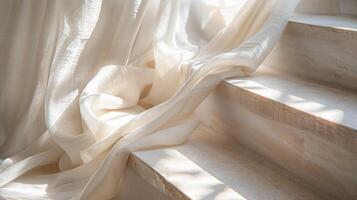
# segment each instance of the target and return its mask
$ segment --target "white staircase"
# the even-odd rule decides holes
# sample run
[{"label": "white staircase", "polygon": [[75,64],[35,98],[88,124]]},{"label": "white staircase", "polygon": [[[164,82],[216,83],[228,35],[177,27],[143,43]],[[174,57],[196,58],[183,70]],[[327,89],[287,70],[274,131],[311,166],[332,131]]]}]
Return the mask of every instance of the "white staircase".
[{"label": "white staircase", "polygon": [[[163,149],[135,152],[130,156],[128,173],[132,180],[137,179],[136,186],[143,185],[143,192],[133,192],[128,185],[124,188],[124,199],[218,199],[222,200],[237,199],[254,200],[327,199],[357,200],[357,17],[352,15],[314,15],[299,13],[292,18],[280,42],[261,68],[250,77],[236,78],[224,81],[204,103],[209,109],[197,109],[205,125],[200,127],[185,145]],[[353,11],[354,1],[350,0],[350,9],[339,7],[339,11],[324,10],[325,14],[341,14],[341,10],[348,14]],[[342,1],[330,1],[331,4]]]},{"label": "white staircase", "polygon": [[356,199],[357,189],[357,93],[352,91],[327,87],[314,82],[269,72],[259,72],[253,76],[244,78],[228,80],[221,84],[216,93],[212,95],[207,103],[211,105],[212,110],[203,112],[203,116],[209,116],[208,113],[215,113],[214,118],[205,118],[205,122],[215,129],[231,135],[237,139],[236,141],[302,178],[316,189],[330,195],[331,199]]}]

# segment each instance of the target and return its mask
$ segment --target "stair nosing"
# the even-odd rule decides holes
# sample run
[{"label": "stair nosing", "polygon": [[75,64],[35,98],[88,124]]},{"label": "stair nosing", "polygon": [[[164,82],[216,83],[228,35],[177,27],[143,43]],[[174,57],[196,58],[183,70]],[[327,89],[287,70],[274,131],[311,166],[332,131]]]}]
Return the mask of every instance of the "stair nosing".
[{"label": "stair nosing", "polygon": [[[292,15],[296,17],[292,17],[289,21],[289,23],[303,25],[309,26],[315,28],[327,29],[328,30],[340,33],[346,33],[357,34],[357,16],[356,19],[356,27],[340,27],[328,25],[324,25],[320,23],[321,24],[314,22],[310,22],[306,20],[302,19],[298,19],[300,18],[295,16],[326,16],[335,17],[339,17],[341,16],[331,15],[323,15],[305,14],[300,14],[298,15]],[[354,15],[353,17],[355,17]]]}]

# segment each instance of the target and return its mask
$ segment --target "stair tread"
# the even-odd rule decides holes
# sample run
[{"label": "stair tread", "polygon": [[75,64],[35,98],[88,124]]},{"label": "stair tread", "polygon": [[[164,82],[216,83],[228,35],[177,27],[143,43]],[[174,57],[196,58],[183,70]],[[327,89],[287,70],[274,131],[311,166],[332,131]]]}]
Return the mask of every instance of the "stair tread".
[{"label": "stair tread", "polygon": [[321,118],[330,122],[337,126],[343,126],[354,130],[355,136],[357,136],[357,93],[352,90],[332,88],[316,83],[297,78],[280,75],[275,75],[271,73],[259,72],[253,75],[255,76],[225,80],[228,85],[240,88],[265,98],[270,99],[302,112],[310,115],[314,117]]},{"label": "stair tread", "polygon": [[357,16],[349,15],[331,15],[311,14],[307,14],[295,13],[290,20],[292,22],[302,23],[307,24],[326,27],[330,27],[336,29],[344,30],[357,31]]},{"label": "stair tread", "polygon": [[135,152],[131,154],[128,165],[137,173],[147,181],[163,192],[167,194],[174,199],[222,199],[226,200],[231,199],[282,199],[286,200],[293,199],[326,199],[326,197],[321,198],[322,194],[311,190],[308,185],[304,184],[293,175],[277,165],[235,143],[233,139],[223,135],[219,135],[210,129],[202,125],[195,132],[188,141],[183,145],[163,149]]}]

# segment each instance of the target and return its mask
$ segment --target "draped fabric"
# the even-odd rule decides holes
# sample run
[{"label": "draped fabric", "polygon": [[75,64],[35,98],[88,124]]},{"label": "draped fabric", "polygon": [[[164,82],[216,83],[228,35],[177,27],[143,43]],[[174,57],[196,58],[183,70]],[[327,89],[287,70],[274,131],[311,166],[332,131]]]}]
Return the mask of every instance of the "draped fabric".
[{"label": "draped fabric", "polygon": [[242,76],[254,72],[273,48],[284,30],[288,19],[297,4],[296,0],[111,0],[0,0],[0,155],[2,159],[0,166],[0,197],[8,199],[109,199],[116,196],[121,184],[121,180],[130,152],[181,144],[187,139],[201,121],[195,115],[195,109],[224,78]]}]

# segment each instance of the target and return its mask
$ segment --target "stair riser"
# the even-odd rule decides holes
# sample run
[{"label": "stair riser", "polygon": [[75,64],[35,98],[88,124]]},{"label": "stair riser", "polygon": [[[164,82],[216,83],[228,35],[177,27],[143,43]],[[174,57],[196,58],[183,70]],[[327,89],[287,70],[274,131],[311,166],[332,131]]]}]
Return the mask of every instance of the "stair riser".
[{"label": "stair riser", "polygon": [[302,13],[323,14],[352,14],[356,15],[357,13],[357,2],[354,0],[301,0],[301,1],[297,8],[296,12]]},{"label": "stair riser", "polygon": [[[357,194],[355,188],[357,188],[357,153],[351,150],[347,150],[342,143],[334,143],[327,139],[317,134],[306,129],[302,129],[291,123],[286,123],[286,121],[302,121],[292,115],[287,113],[291,111],[282,106],[253,94],[246,91],[235,88],[231,88],[225,84],[221,84],[217,91],[207,99],[205,109],[199,109],[199,114],[205,123],[211,125],[214,129],[230,134],[236,138],[237,142],[251,149],[268,158],[306,180],[319,189],[331,195],[336,199],[357,199]],[[287,118],[285,122],[280,119]]]},{"label": "stair riser", "polygon": [[338,14],[341,12],[340,8],[340,4],[339,0],[300,0],[300,4],[298,6],[296,10],[296,12],[303,13],[325,14]]},{"label": "stair riser", "polygon": [[356,51],[357,47],[357,31],[315,26],[296,22],[290,22],[281,40],[270,56],[267,59],[263,65],[284,72],[309,78],[328,83],[332,85],[337,84],[341,86],[357,90],[357,55]]},{"label": "stair riser", "polygon": [[357,15],[357,1],[353,0],[341,0],[340,6],[341,4],[341,10],[342,14],[348,14]]},{"label": "stair riser", "polygon": [[155,187],[153,185],[149,184],[147,180],[142,178],[141,176],[137,174],[137,171],[134,171],[131,167],[127,167],[129,168],[126,168],[124,176],[120,190],[118,194],[119,195],[117,199],[129,199],[127,200],[134,199],[156,200],[170,200],[170,198],[160,191]]}]

